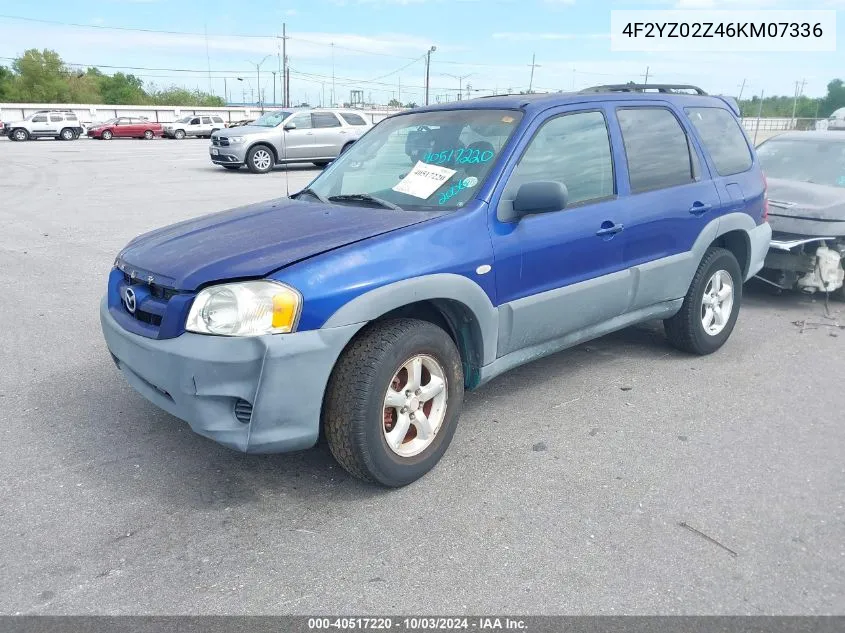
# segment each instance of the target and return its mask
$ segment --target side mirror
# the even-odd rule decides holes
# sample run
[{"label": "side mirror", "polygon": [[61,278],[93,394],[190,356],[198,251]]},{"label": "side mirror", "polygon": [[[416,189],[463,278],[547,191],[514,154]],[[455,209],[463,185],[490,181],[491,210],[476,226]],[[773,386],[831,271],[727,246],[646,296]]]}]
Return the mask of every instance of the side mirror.
[{"label": "side mirror", "polygon": [[534,181],[522,184],[519,188],[513,203],[514,214],[518,219],[527,215],[564,210],[568,201],[568,190],[562,183],[554,181]]},{"label": "side mirror", "polygon": [[296,129],[296,124],[292,122],[287,122],[286,124],[285,122],[283,129],[286,131],[288,131]]}]

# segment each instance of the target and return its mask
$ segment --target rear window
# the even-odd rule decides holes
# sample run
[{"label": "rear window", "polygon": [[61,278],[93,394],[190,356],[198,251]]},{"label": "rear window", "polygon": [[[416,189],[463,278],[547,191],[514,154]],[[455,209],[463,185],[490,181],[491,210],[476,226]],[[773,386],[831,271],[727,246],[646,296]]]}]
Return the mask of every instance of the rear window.
[{"label": "rear window", "polygon": [[703,107],[695,108],[691,107],[684,110],[696,129],[720,176],[728,176],[746,171],[752,166],[752,158],[748,145],[736,119],[726,110],[713,107]]},{"label": "rear window", "polygon": [[365,126],[366,122],[360,115],[352,113],[340,113],[340,116],[345,120],[347,124],[355,126]]},{"label": "rear window", "polygon": [[218,116],[215,116],[211,119],[216,123],[223,123],[223,119],[222,118]]},{"label": "rear window", "polygon": [[78,120],[76,115],[74,114],[69,114],[65,115],[66,120],[71,121],[76,121]]},{"label": "rear window", "polygon": [[683,185],[693,182],[694,178],[688,140],[685,132],[672,112],[664,108],[637,107],[617,109],[617,117],[621,128],[628,167],[630,184],[633,193],[637,193]]}]

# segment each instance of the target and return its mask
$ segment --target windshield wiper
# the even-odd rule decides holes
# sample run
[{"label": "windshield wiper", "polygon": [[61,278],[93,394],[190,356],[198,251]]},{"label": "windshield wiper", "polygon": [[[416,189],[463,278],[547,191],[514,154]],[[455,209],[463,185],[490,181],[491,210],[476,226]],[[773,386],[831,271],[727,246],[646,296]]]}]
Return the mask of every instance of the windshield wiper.
[{"label": "windshield wiper", "polygon": [[310,195],[315,198],[322,203],[327,204],[330,202],[318,193],[309,187],[302,189],[299,193],[295,194],[297,199],[304,194]]},{"label": "windshield wiper", "polygon": [[395,210],[403,210],[400,206],[390,202],[365,193],[357,193],[355,194],[347,194],[331,196],[327,200],[331,202],[342,202],[346,201],[355,202],[373,202],[385,208]]}]

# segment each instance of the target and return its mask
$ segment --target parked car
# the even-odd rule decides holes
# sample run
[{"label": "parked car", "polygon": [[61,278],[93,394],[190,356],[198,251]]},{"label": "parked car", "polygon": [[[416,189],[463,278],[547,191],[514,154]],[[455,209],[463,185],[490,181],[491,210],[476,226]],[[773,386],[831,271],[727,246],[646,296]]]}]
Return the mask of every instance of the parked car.
[{"label": "parked car", "polygon": [[828,119],[827,129],[831,131],[840,131],[845,130],[845,108],[840,108],[835,110]]},{"label": "parked car", "polygon": [[225,123],[221,116],[191,115],[182,118],[172,123],[164,123],[162,127],[162,135],[168,138],[183,139],[188,136],[203,137],[209,137],[216,131],[225,128]]},{"label": "parked car", "polygon": [[[335,458],[354,476],[389,486],[406,485],[432,468],[446,451],[456,429],[464,393],[521,364],[642,321],[663,318],[668,342],[692,355],[716,352],[730,336],[740,311],[743,282],[759,272],[771,237],[763,175],[731,105],[720,97],[681,94],[663,85],[660,93],[632,92],[629,86],[605,86],[582,94],[520,95],[485,98],[416,109],[384,119],[292,199],[277,199],[190,220],[134,238],[117,256],[100,309],[103,333],[116,365],[138,392],[200,433],[234,449],[251,453],[283,452],[311,447],[322,431]],[[287,121],[292,114],[276,113],[266,123]]]},{"label": "parked car", "polygon": [[241,120],[227,124],[227,128],[243,127],[249,125],[253,123],[255,119],[245,119]]},{"label": "parked car", "polygon": [[254,173],[267,173],[276,165],[299,162],[311,162],[321,167],[327,165],[372,127],[361,114],[353,111],[328,109],[298,110],[291,109],[265,113],[250,125],[238,128],[235,134],[223,129],[213,135],[209,151],[212,162],[234,171],[245,165]]},{"label": "parked car", "polygon": [[110,119],[104,122],[95,124],[88,130],[88,137],[109,140],[114,137],[152,139],[162,134],[162,125],[156,122],[152,122],[145,118],[137,117],[120,117]]},{"label": "parked car", "polygon": [[49,137],[68,141],[78,139],[83,130],[75,113],[68,110],[42,110],[34,113],[22,120],[13,122],[7,122],[3,124],[4,130],[11,140],[18,141]]},{"label": "parked car", "polygon": [[773,236],[763,269],[758,276],[764,281],[780,289],[799,289],[807,293],[828,292],[840,300],[845,300],[843,258],[845,254],[845,136],[837,132],[790,132],[779,135],[760,144],[757,151],[769,184],[770,219]]}]

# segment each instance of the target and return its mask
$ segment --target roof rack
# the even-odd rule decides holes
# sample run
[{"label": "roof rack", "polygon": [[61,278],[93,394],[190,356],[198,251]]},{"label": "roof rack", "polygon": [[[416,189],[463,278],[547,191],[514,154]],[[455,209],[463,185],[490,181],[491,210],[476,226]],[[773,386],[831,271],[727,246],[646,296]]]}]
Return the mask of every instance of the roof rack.
[{"label": "roof rack", "polygon": [[630,83],[626,84],[602,85],[584,89],[579,92],[584,93],[623,92],[640,92],[655,91],[661,93],[677,93],[681,91],[695,91],[696,95],[707,96],[706,92],[697,86],[680,84],[643,84]]}]

